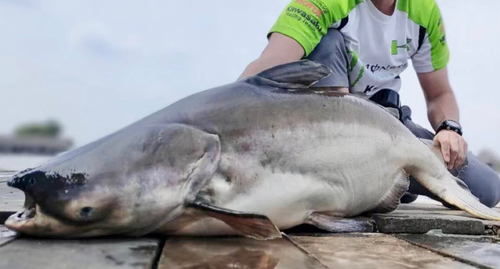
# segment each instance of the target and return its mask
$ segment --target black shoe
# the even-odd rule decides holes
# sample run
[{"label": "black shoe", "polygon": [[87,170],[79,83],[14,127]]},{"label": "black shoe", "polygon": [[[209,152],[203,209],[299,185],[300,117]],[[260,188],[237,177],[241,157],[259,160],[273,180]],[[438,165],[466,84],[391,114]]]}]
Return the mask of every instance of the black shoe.
[{"label": "black shoe", "polygon": [[444,201],[439,201],[443,204],[442,205],[452,210],[460,210],[459,208]]},{"label": "black shoe", "polygon": [[400,200],[400,202],[404,204],[408,204],[414,202],[418,197],[418,195],[409,193],[410,192],[406,192],[402,197]]}]

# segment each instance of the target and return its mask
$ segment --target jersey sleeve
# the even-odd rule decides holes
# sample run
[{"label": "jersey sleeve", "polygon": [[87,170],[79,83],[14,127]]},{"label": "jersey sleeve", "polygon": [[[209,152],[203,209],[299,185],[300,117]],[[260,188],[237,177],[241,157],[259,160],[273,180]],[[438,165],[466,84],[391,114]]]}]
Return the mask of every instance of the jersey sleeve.
[{"label": "jersey sleeve", "polygon": [[283,11],[267,36],[273,33],[280,33],[293,39],[299,43],[303,48],[306,56],[310,54],[318,44],[329,28],[347,16],[350,11],[362,0],[293,0]]},{"label": "jersey sleeve", "polygon": [[429,21],[425,24],[421,25],[425,30],[424,38],[420,47],[412,57],[412,63],[414,68],[417,73],[423,73],[430,72],[444,68],[448,64],[450,55],[449,54],[449,50],[446,41],[446,37],[445,30],[440,11],[436,3],[428,15]]}]

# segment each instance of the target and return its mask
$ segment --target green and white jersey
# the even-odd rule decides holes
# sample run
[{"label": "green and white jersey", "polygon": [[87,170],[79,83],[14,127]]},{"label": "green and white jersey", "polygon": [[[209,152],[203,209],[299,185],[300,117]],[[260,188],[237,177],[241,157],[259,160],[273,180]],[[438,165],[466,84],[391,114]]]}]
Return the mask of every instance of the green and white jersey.
[{"label": "green and white jersey", "polygon": [[449,51],[446,44],[444,27],[439,9],[434,0],[397,0],[395,12],[390,16],[385,15],[376,8],[370,0],[293,0],[285,9],[269,33],[276,32],[289,36],[302,45],[306,57],[311,53],[330,27],[337,29],[344,35],[346,46],[351,56],[350,62],[349,73],[351,92],[363,92],[368,95],[372,95],[380,89],[387,88],[399,91],[401,87],[401,80],[399,76],[408,66],[408,59],[412,60],[415,71],[419,73],[431,72],[445,67],[449,59]]}]

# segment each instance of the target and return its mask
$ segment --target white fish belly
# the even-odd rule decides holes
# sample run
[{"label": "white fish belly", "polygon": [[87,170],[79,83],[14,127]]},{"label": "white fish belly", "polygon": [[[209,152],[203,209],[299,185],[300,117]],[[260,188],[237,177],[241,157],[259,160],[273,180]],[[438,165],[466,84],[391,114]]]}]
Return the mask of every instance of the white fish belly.
[{"label": "white fish belly", "polygon": [[[266,215],[281,229],[292,227],[303,223],[312,212],[325,212],[341,217],[354,216],[372,209],[378,205],[385,194],[393,188],[397,177],[401,174],[405,159],[405,154],[397,151],[396,141],[384,131],[375,128],[359,130],[357,124],[347,124],[341,125],[329,122],[325,122],[316,126],[309,125],[293,130],[278,130],[272,135],[256,132],[243,141],[256,150],[243,153],[229,150],[222,155],[220,170],[212,179],[209,186],[212,202],[220,207],[245,212],[249,212]],[[230,227],[215,219],[204,218],[178,231],[179,234],[209,235],[214,234],[235,234]],[[275,155],[275,159],[267,158]]]}]

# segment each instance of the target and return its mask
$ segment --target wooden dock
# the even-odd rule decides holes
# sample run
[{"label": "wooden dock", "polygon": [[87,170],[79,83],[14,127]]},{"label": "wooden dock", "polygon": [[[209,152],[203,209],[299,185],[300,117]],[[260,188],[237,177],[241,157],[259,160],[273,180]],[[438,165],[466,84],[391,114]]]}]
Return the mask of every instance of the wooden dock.
[{"label": "wooden dock", "polygon": [[[0,225],[0,269],[35,268],[70,268],[74,269],[87,268],[160,268],[164,269],[227,268],[269,269],[274,268],[294,269],[313,268],[500,268],[500,238],[498,234],[500,223],[478,220],[461,211],[454,211],[437,205],[416,203],[409,205],[403,205],[396,211],[389,214],[377,214],[364,219],[373,230],[365,233],[333,234],[323,232],[313,227],[305,226],[287,231],[282,239],[267,241],[260,241],[239,237],[190,238],[182,237],[147,237],[135,238],[113,237],[92,239],[68,240],[40,239],[19,236]],[[7,177],[0,175],[0,224],[11,214],[21,208],[24,198],[22,192],[6,187]]]}]

